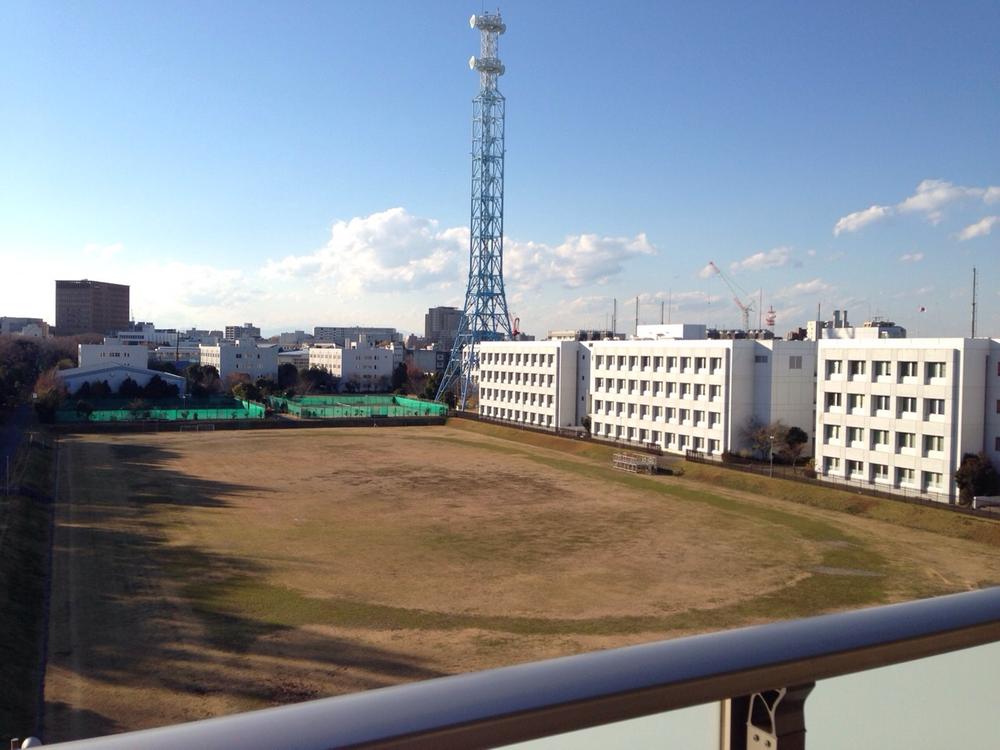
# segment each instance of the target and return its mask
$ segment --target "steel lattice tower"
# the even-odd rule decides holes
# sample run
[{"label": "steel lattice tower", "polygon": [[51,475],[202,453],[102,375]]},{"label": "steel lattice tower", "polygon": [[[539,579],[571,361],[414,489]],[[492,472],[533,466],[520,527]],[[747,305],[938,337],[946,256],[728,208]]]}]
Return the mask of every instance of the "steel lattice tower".
[{"label": "steel lattice tower", "polygon": [[480,57],[471,57],[469,64],[480,76],[480,93],[473,101],[473,135],[469,278],[462,318],[449,361],[437,393],[439,401],[456,380],[460,379],[459,409],[464,409],[478,369],[479,343],[512,337],[503,279],[504,155],[505,99],[497,88],[497,78],[506,71],[498,56],[498,38],[507,29],[498,12],[494,14],[473,15],[470,20],[471,27],[479,30],[481,35]]}]

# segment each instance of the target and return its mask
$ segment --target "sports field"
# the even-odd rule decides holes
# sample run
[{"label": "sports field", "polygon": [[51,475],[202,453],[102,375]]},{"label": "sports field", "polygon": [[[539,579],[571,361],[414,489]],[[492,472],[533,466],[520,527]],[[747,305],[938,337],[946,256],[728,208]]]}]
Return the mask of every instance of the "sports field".
[{"label": "sports field", "polygon": [[844,608],[950,592],[1000,581],[1000,524],[919,508],[890,524],[850,505],[858,497],[808,488],[810,505],[795,501],[796,485],[754,477],[753,491],[696,481],[697,466],[684,477],[639,477],[610,470],[606,447],[452,420],[447,427],[330,429],[64,437],[59,451],[56,532],[46,704],[47,741],[77,738],[188,720],[518,662]]}]

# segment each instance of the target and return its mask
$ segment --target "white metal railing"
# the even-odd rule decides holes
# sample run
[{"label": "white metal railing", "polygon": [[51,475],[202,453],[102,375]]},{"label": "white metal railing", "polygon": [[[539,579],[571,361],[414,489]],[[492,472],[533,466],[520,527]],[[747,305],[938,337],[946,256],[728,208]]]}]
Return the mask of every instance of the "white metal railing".
[{"label": "white metal railing", "polygon": [[[866,671],[1000,641],[1000,591],[1000,587],[966,593],[671,640],[479,672],[173,726],[57,745],[76,750],[167,749],[185,748],[257,750],[292,747],[302,750],[337,748],[482,748],[544,737],[728,699],[729,712],[719,746],[725,750],[746,750],[773,739],[772,750],[802,748],[805,741],[803,706],[814,682],[845,675],[863,676]],[[934,716],[934,722],[947,721],[948,716]]]}]

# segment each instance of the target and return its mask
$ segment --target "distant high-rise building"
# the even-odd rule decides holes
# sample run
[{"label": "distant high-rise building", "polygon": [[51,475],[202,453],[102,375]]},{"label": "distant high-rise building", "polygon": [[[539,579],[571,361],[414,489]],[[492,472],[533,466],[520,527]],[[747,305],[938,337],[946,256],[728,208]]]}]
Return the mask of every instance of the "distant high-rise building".
[{"label": "distant high-rise building", "polygon": [[334,343],[343,348],[354,342],[358,342],[363,335],[370,341],[378,343],[393,342],[402,342],[402,336],[395,328],[387,327],[379,327],[357,326],[338,327],[316,326],[314,330],[314,339],[316,343]]},{"label": "distant high-rise building", "polygon": [[261,334],[260,328],[250,323],[244,323],[242,326],[238,325],[226,326],[225,331],[224,338],[229,341],[233,341],[243,339],[256,339],[260,338]]},{"label": "distant high-rise building", "polygon": [[60,335],[74,335],[91,333],[106,334],[128,328],[129,320],[130,286],[84,279],[82,280],[56,280],[56,332]]},{"label": "distant high-rise building", "polygon": [[462,311],[454,307],[443,307],[431,307],[425,315],[425,330],[424,337],[428,344],[436,344],[450,351],[452,347],[462,320]]}]

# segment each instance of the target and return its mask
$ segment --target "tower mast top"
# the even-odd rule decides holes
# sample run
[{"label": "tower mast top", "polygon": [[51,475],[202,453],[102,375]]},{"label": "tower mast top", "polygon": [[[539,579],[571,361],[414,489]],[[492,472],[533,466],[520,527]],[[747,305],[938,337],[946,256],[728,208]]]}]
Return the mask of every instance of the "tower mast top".
[{"label": "tower mast top", "polygon": [[497,82],[497,77],[504,74],[505,68],[499,58],[498,37],[506,31],[506,25],[503,23],[499,11],[495,14],[486,13],[470,16],[470,27],[479,30],[481,34],[480,57],[472,56],[469,61],[470,68],[480,73],[482,91],[495,91]]}]

